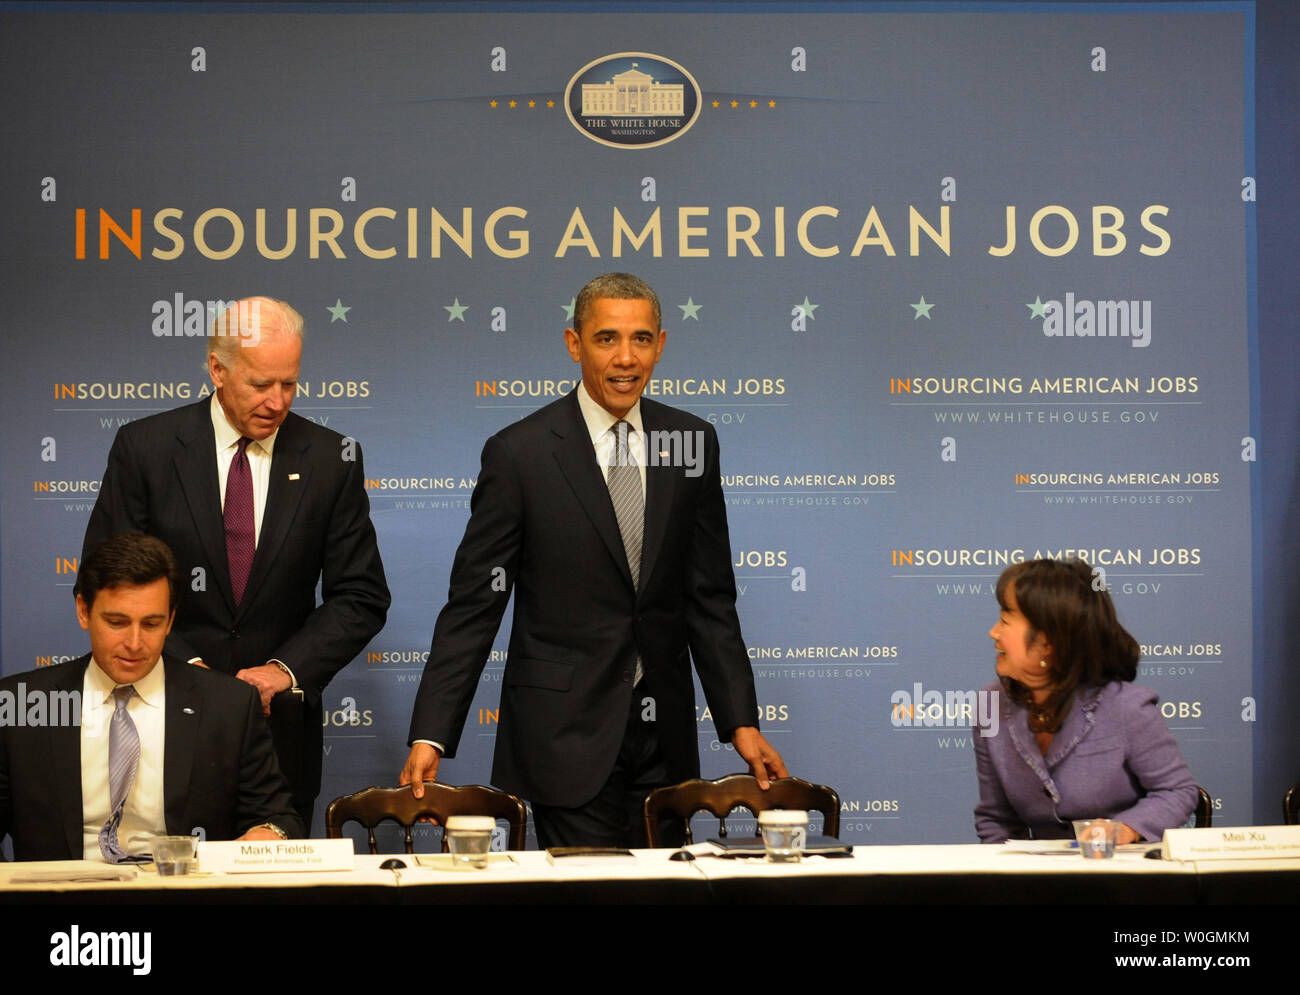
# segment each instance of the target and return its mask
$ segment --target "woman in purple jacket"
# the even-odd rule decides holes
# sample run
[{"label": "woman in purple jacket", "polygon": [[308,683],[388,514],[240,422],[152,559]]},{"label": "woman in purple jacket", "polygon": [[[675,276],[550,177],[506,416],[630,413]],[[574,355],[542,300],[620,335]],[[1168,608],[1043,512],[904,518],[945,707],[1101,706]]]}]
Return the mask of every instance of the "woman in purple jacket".
[{"label": "woman in purple jacket", "polygon": [[1071,838],[1074,819],[1109,818],[1122,822],[1119,843],[1160,839],[1165,829],[1184,825],[1195,807],[1198,789],[1158,708],[1156,692],[1133,685],[1140,653],[1138,643],[1118,622],[1109,593],[1094,588],[1091,568],[1082,561],[1037,560],[1011,565],[997,581],[996,596],[1002,613],[989,633],[994,642],[1000,683],[989,686],[997,693],[996,718],[973,734],[981,798],[974,811],[977,834],[985,844],[1028,838]]}]

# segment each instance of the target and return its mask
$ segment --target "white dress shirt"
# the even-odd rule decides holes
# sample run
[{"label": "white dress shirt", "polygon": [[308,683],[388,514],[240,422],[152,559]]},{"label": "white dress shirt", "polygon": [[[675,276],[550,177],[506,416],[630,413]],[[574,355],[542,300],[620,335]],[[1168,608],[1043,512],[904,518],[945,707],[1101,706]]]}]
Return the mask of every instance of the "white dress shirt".
[{"label": "white dress shirt", "polygon": [[[596,459],[607,484],[610,466],[615,458],[617,439],[610,430],[621,420],[629,425],[627,436],[628,459],[635,463],[639,471],[644,521],[644,504],[646,492],[647,438],[642,426],[639,397],[631,409],[620,420],[594,401],[586,390],[585,383],[580,383],[577,391],[579,407],[593,444]],[[643,663],[639,654],[636,659],[633,686],[639,686],[644,675]]]},{"label": "white dress shirt", "polygon": [[[274,445],[279,428],[265,439],[250,442],[245,451],[249,461],[253,488],[254,512],[254,545],[259,541],[267,500]],[[220,503],[223,510],[230,467],[237,450],[241,434],[231,425],[215,392],[211,398],[210,413],[214,431]],[[286,665],[293,687],[298,688],[296,676]]]},{"label": "white dress shirt", "polygon": [[596,460],[607,483],[609,467],[613,460],[617,441],[609,430],[621,420],[629,423],[628,446],[629,458],[637,465],[640,475],[643,500],[646,492],[646,446],[647,438],[642,425],[639,399],[622,419],[617,418],[594,401],[586,390],[585,383],[580,383],[577,389],[577,396],[579,407],[593,444]]},{"label": "white dress shirt", "polygon": [[[262,441],[251,441],[246,450],[252,476],[254,508],[254,535],[255,545],[259,540],[266,505],[274,444],[279,428]],[[229,422],[215,392],[211,400],[210,412],[216,440],[216,454],[220,502],[223,510],[225,499],[228,475],[241,435]]]},{"label": "white dress shirt", "polygon": [[[140,758],[136,776],[128,794],[118,832],[119,847],[127,854],[151,853],[153,836],[166,834],[163,786],[165,735],[165,678],[162,658],[148,674],[133,685],[135,690],[126,707],[139,735]],[[114,682],[92,658],[85,671],[82,693],[81,755],[81,782],[83,817],[83,859],[104,862],[98,835],[110,815],[109,738],[111,721],[115,711]]]}]

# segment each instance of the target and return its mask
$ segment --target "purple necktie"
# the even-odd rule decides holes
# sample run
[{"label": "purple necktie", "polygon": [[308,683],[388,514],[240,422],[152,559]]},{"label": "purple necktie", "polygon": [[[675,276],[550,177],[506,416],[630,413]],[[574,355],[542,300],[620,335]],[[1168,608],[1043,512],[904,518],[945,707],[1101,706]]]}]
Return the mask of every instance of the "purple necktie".
[{"label": "purple necktie", "polygon": [[245,437],[238,441],[238,450],[233,456],[228,474],[223,515],[230,578],[236,607],[242,601],[254,558],[255,548],[253,489],[251,469],[246,450],[251,440]]}]

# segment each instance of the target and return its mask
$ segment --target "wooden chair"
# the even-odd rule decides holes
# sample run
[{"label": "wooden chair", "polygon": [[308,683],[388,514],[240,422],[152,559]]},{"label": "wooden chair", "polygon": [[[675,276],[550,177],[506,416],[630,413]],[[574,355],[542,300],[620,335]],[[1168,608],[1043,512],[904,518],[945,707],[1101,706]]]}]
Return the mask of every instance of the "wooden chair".
[{"label": "wooden chair", "polygon": [[1283,807],[1284,825],[1300,825],[1300,781],[1290,787],[1283,798]]},{"label": "wooden chair", "polygon": [[1211,828],[1213,807],[1212,798],[1204,788],[1197,786],[1198,798],[1194,814],[1194,820],[1193,827],[1198,828]]},{"label": "wooden chair", "polygon": [[774,809],[818,810],[824,815],[824,835],[838,838],[840,819],[840,798],[834,789],[792,777],[771,781],[769,790],[763,791],[752,774],[738,772],[716,780],[695,779],[655,790],[646,799],[643,812],[648,846],[655,847],[661,845],[657,840],[661,817],[676,819],[683,827],[686,844],[693,842],[690,824],[691,817],[698,812],[707,811],[719,818],[719,837],[727,837],[726,817],[734,808],[743,807],[756,815],[760,811]]},{"label": "wooden chair", "polygon": [[[342,828],[347,821],[356,821],[368,830],[369,853],[378,854],[374,828],[385,820],[394,821],[404,828],[405,853],[413,853],[412,827],[422,818],[431,818],[444,825],[447,817],[455,815],[486,815],[505,820],[510,826],[509,850],[524,850],[526,838],[526,811],[524,803],[515,795],[482,785],[458,786],[426,781],[424,798],[416,800],[409,786],[393,787],[373,787],[334,799],[326,810],[326,838],[342,838]],[[442,848],[445,853],[448,847],[444,836]]]}]

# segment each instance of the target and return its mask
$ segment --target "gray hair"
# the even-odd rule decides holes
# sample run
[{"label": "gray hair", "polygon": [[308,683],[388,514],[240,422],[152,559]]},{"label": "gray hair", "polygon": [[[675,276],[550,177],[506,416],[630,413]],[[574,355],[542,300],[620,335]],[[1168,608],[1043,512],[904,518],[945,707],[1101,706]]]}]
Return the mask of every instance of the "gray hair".
[{"label": "gray hair", "polygon": [[600,299],[646,300],[650,302],[654,317],[654,333],[661,329],[661,312],[659,300],[654,290],[643,279],[627,273],[613,272],[596,277],[585,285],[576,297],[573,318],[573,330],[581,335],[583,323],[588,320],[595,300]]},{"label": "gray hair", "polygon": [[240,348],[257,346],[264,338],[282,336],[302,337],[304,325],[302,316],[286,302],[267,297],[250,297],[234,302],[216,316],[211,327],[205,355],[215,355],[222,368],[231,369],[234,365]]}]

